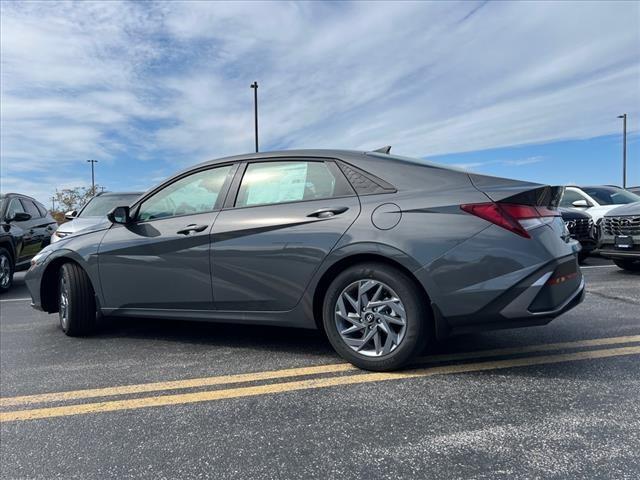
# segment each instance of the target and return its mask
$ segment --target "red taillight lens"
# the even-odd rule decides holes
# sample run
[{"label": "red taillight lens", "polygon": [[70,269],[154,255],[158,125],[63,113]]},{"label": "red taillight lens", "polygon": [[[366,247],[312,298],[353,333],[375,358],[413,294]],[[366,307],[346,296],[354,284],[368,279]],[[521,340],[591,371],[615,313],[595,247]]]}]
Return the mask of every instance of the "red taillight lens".
[{"label": "red taillight lens", "polygon": [[559,212],[550,208],[524,205],[492,203],[466,204],[461,205],[460,208],[466,212],[477,216],[526,238],[531,238],[526,227],[532,228],[543,224],[542,218],[546,218],[560,216]]}]

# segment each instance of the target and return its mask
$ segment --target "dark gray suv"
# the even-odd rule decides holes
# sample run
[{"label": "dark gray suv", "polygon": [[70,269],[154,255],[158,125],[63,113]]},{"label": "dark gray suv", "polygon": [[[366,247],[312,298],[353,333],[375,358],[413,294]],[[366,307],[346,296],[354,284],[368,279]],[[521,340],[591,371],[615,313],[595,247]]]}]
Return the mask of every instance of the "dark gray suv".
[{"label": "dark gray suv", "polygon": [[86,335],[95,328],[96,314],[249,323],[322,329],[338,353],[359,367],[375,370],[391,370],[410,362],[430,338],[477,330],[541,325],[578,304],[583,299],[584,283],[577,261],[578,243],[571,239],[556,207],[563,188],[473,174],[431,163],[382,153],[327,150],[300,150],[246,155],[213,160],[183,171],[142,195],[132,206],[117,207],[108,215],[111,222],[60,240],[35,258],[26,280],[36,308],[58,313],[63,331],[70,335]]}]

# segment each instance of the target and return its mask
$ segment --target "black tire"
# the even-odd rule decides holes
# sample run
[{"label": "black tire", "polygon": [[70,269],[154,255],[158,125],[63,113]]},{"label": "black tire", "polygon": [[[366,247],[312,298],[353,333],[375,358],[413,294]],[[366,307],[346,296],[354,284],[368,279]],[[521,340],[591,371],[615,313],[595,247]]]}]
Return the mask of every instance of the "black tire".
[{"label": "black tire", "polygon": [[12,256],[6,248],[0,247],[0,270],[0,289],[0,293],[4,293],[10,290],[13,280],[13,276],[15,271],[15,267]]},{"label": "black tire", "polygon": [[584,262],[589,255],[589,253],[581,252],[579,253],[578,254],[578,260],[579,264],[585,263]]},{"label": "black tire", "polygon": [[[58,289],[58,301],[60,324],[62,329],[67,336],[85,336],[91,334],[95,330],[96,324],[96,308],[95,295],[89,278],[85,271],[78,265],[74,263],[64,263],[60,269]],[[66,309],[64,306],[63,296],[66,287]]]},{"label": "black tire", "polygon": [[630,259],[614,259],[613,262],[620,268],[629,271],[636,272],[640,272],[640,260]]},{"label": "black tire", "polygon": [[[426,299],[414,282],[403,272],[391,266],[381,263],[362,263],[350,267],[338,275],[327,289],[323,304],[323,325],[328,338],[333,347],[339,355],[359,368],[376,371],[389,371],[398,369],[410,362],[421,351],[428,340],[431,322],[430,311],[425,304]],[[400,300],[406,313],[406,328],[403,339],[388,353],[377,356],[367,356],[356,351],[345,342],[340,334],[336,319],[336,308],[338,308],[338,301],[344,290],[359,280],[374,280],[390,287]],[[365,335],[368,327],[364,327],[363,338]],[[363,316],[361,322],[365,321]]]}]

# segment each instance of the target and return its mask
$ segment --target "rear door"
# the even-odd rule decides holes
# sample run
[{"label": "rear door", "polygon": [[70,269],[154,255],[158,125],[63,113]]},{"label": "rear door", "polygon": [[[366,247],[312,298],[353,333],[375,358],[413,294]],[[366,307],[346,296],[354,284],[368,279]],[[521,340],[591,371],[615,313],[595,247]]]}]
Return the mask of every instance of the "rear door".
[{"label": "rear door", "polygon": [[213,289],[215,308],[227,311],[284,311],[292,309],[300,299],[313,274],[326,256],[361,212],[359,199],[342,173],[333,161],[301,159],[257,160],[241,166],[228,197],[228,202],[217,218],[213,228],[212,243]]},{"label": "rear door", "polygon": [[99,269],[102,289],[106,308],[116,309],[191,310],[205,310],[213,308],[210,260],[210,232],[232,177],[234,166],[226,165],[190,172],[165,185],[142,201],[132,214],[135,218],[129,225],[114,225],[106,232],[99,249]]}]

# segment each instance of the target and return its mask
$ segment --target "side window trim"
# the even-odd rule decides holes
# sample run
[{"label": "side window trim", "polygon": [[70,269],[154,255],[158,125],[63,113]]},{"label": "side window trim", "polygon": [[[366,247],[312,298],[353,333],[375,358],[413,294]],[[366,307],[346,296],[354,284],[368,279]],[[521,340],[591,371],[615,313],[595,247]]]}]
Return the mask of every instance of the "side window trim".
[{"label": "side window trim", "polygon": [[[317,157],[269,157],[253,159],[241,162],[230,189],[223,207],[223,210],[261,207],[268,206],[285,205],[295,203],[311,202],[311,201],[358,197],[357,193],[338,164],[337,160],[331,158]],[[259,163],[269,163],[271,162],[317,162],[327,164],[327,169],[332,173],[340,175],[351,191],[349,194],[329,197],[322,199],[316,199],[296,200],[284,202],[256,205],[236,206],[242,180],[247,169],[250,164]]]},{"label": "side window trim", "polygon": [[210,165],[202,168],[188,171],[183,174],[164,182],[135,203],[132,207],[131,217],[135,219],[134,223],[147,223],[170,218],[176,218],[193,215],[193,213],[184,214],[152,219],[142,220],[138,218],[141,206],[148,200],[161,191],[178,181],[191,175],[218,168],[231,167],[222,186],[213,209],[205,212],[200,212],[197,214],[206,213],[212,213],[222,209],[224,200],[228,195],[230,185],[236,174],[238,163],[227,163]]}]

